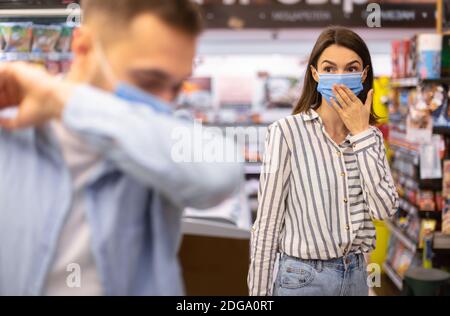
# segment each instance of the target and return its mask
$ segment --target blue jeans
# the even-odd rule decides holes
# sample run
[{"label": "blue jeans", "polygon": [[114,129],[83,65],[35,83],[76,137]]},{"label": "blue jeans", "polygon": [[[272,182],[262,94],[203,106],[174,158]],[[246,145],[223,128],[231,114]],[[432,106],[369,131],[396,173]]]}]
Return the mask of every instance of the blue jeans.
[{"label": "blue jeans", "polygon": [[368,296],[368,292],[366,264],[363,254],[351,254],[342,258],[324,261],[320,260],[303,260],[285,255],[281,255],[278,274],[274,288],[273,296]]}]

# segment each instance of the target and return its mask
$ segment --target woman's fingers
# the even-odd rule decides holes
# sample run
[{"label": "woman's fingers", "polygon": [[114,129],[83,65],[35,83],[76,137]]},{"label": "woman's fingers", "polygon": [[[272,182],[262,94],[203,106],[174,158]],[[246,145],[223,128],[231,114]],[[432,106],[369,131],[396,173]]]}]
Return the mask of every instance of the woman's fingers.
[{"label": "woman's fingers", "polygon": [[334,98],[331,98],[331,102],[335,109],[337,111],[341,118],[343,118],[344,111],[343,111],[341,107],[336,101]]},{"label": "woman's fingers", "polygon": [[338,85],[336,85],[333,89],[337,100],[341,105],[344,108],[352,105],[352,102],[343,89]]},{"label": "woman's fingers", "polygon": [[335,96],[335,103],[338,102],[341,107],[347,106],[344,100],[337,90],[337,88],[335,87],[333,87],[333,92]]},{"label": "woman's fingers", "polygon": [[343,85],[342,88],[343,90],[351,101],[353,102],[357,102],[360,101],[358,97],[354,94],[352,90],[350,90],[347,86]]},{"label": "woman's fingers", "polygon": [[373,101],[374,91],[375,90],[371,89],[368,94],[365,105],[366,107],[371,108],[372,106]]}]

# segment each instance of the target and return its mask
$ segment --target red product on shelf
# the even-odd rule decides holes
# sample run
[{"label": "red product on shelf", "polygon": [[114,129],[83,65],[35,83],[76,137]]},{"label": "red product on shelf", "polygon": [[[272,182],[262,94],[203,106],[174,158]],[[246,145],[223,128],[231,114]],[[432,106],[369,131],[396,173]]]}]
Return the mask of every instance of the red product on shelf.
[{"label": "red product on shelf", "polygon": [[442,192],[436,192],[435,195],[436,211],[442,211],[444,206],[444,202],[442,194]]},{"label": "red product on shelf", "polygon": [[444,199],[446,199],[450,198],[450,160],[446,160],[444,161],[443,172],[443,189],[442,194]]},{"label": "red product on shelf", "polygon": [[442,213],[442,232],[445,234],[450,235],[450,198],[446,198],[448,199],[444,199],[444,205]]},{"label": "red product on shelf", "polygon": [[401,78],[400,61],[401,42],[399,41],[393,41],[392,44],[392,77],[395,79]]},{"label": "red product on shelf", "polygon": [[432,191],[419,191],[418,200],[418,205],[420,210],[423,211],[435,211],[436,207],[435,203],[434,192]]}]

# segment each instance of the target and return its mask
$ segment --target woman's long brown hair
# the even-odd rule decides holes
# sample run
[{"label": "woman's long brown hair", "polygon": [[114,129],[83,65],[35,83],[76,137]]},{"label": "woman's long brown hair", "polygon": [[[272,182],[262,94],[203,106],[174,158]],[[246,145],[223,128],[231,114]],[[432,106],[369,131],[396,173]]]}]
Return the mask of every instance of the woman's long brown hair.
[{"label": "woman's long brown hair", "polygon": [[[363,69],[367,68],[367,77],[364,83],[364,90],[358,97],[364,104],[370,90],[373,88],[373,81],[374,77],[373,72],[372,62],[369,50],[362,38],[357,34],[349,29],[341,27],[330,27],[321,33],[314,47],[310,56],[304,82],[303,90],[300,99],[293,112],[294,115],[307,112],[312,108],[320,105],[322,101],[322,97],[317,90],[318,83],[313,78],[311,70],[311,66],[318,70],[318,61],[325,49],[332,45],[336,45],[347,48],[355,52],[363,60]],[[370,120],[370,125],[375,125],[378,119],[372,108]]]}]

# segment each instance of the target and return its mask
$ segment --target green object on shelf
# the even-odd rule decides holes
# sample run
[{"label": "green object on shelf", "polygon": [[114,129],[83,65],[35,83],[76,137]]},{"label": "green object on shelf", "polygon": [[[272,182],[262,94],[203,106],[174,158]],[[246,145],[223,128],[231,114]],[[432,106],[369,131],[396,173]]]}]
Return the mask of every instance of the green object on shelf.
[{"label": "green object on shelf", "polygon": [[446,296],[450,295],[449,291],[450,281],[450,274],[444,271],[436,269],[410,268],[406,273],[404,277],[403,286],[403,296]]}]

